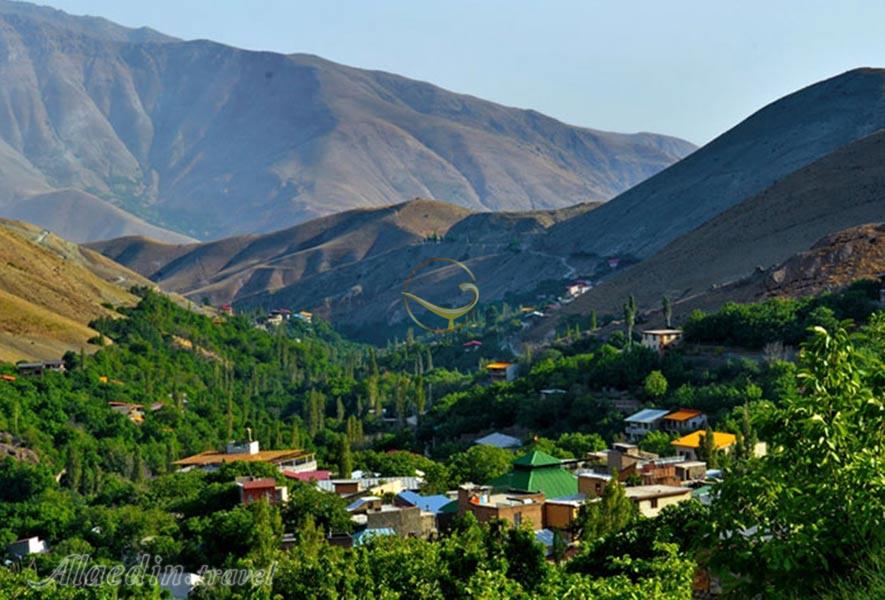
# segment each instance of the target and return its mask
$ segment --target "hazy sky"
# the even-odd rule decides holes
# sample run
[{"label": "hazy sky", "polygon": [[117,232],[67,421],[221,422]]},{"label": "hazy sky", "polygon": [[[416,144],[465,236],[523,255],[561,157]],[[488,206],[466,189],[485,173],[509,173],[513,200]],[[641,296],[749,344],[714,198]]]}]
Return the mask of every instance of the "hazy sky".
[{"label": "hazy sky", "polygon": [[675,135],[703,144],[766,104],[798,88],[858,66],[885,66],[885,1],[704,1],[478,0],[399,1],[199,0],[44,0],[48,4],[75,14],[99,15],[128,26],[147,26],[184,39],[206,38],[248,49],[311,53],[352,66],[386,70],[512,106],[532,108],[572,124],[623,132],[650,131]]}]

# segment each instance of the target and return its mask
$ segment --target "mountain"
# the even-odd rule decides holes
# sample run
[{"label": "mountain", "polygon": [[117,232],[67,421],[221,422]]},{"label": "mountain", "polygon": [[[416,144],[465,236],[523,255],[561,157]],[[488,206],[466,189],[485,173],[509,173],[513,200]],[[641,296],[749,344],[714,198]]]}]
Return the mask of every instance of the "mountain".
[{"label": "mountain", "polygon": [[635,295],[640,306],[657,306],[664,294],[677,302],[708,293],[711,287],[744,279],[755,271],[764,271],[807,249],[820,239],[835,231],[881,220],[885,214],[885,131],[880,131],[847,145],[782,179],[758,194],[736,205],[694,230],[682,236],[648,259],[603,282],[566,309],[565,314],[585,313],[592,309],[616,314],[629,294]]},{"label": "mountain", "polygon": [[126,290],[134,285],[152,285],[149,281],[93,251],[68,242],[33,225],[0,219],[0,361],[59,358],[65,351],[89,347],[86,341],[98,334],[87,326],[95,318],[116,314],[108,307],[133,304],[137,299]]},{"label": "mountain", "polygon": [[[532,244],[558,222],[596,208],[598,204],[585,204],[556,211],[535,211],[516,213],[472,213],[458,206],[430,200],[418,199],[401,204],[373,209],[357,209],[317,219],[271,234],[233,237],[201,244],[171,245],[135,237],[93,243],[88,246],[150,278],[166,289],[181,293],[200,303],[206,298],[213,303],[235,302],[241,307],[294,306],[311,309],[344,325],[357,325],[400,322],[404,317],[400,303],[401,283],[412,269],[428,258],[444,256],[460,259],[476,274],[485,300],[502,298],[505,294],[528,292],[544,280],[573,276],[579,267],[534,248]],[[417,282],[416,292],[431,295],[454,272],[441,268],[430,271]]]},{"label": "mountain", "polygon": [[[246,51],[207,41],[181,41],[144,30],[128,30],[101,20],[72,17],[56,11],[0,0],[0,214],[23,214],[23,205],[37,197],[47,207],[28,215],[52,214],[57,190],[78,190],[94,197],[89,204],[118,207],[154,225],[201,239],[269,231],[351,208],[384,206],[419,196],[440,198],[473,210],[551,209],[584,202],[607,200],[688,154],[695,148],[684,140],[646,133],[620,134],[570,126],[538,113],[503,106],[383,72],[351,68],[311,56]],[[60,227],[60,234],[95,239],[84,226],[39,218],[39,225]],[[140,235],[155,236],[128,223],[115,227]],[[104,218],[120,216],[104,209]]]},{"label": "mountain", "polygon": [[775,184],[779,180],[845,145],[885,128],[885,70],[864,68],[854,70],[807,87],[772,103],[681,161],[620,195],[595,211],[563,223],[552,230],[549,238],[551,250],[561,253],[584,253],[602,257],[621,256],[647,258],[680,236],[689,232],[731,207]]}]

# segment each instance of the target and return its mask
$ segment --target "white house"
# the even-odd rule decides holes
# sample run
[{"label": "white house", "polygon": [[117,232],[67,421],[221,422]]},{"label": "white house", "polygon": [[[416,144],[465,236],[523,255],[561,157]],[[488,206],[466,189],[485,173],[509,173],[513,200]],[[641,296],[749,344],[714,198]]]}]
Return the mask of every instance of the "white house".
[{"label": "white house", "polygon": [[628,438],[634,442],[642,438],[650,431],[659,429],[661,420],[671,411],[660,409],[644,409],[626,418],[625,419],[626,427],[625,432]]},{"label": "white house", "polygon": [[646,347],[657,351],[662,352],[669,347],[678,343],[681,339],[683,332],[678,329],[654,329],[650,330],[643,330],[641,333],[641,344]]},{"label": "white house", "polygon": [[48,552],[48,547],[46,543],[35,535],[34,537],[25,538],[15,541],[7,547],[7,553],[17,558],[22,558],[29,555],[35,554],[39,554]]}]

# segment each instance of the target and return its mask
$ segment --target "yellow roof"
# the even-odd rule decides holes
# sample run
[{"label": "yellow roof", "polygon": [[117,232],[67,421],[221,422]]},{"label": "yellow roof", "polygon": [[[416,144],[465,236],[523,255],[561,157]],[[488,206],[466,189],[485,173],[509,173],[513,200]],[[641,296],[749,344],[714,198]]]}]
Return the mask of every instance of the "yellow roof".
[{"label": "yellow roof", "polygon": [[[701,446],[702,439],[705,434],[705,430],[699,430],[671,442],[672,445],[697,449]],[[722,449],[736,444],[736,436],[733,434],[713,431],[715,449]]]},{"label": "yellow roof", "polygon": [[298,449],[291,449],[287,450],[279,450],[261,451],[253,454],[241,453],[233,453],[229,454],[225,452],[212,451],[208,451],[176,461],[173,464],[181,466],[201,466],[219,464],[238,461],[251,462],[267,462],[272,463],[308,455],[311,453]]},{"label": "yellow roof", "polygon": [[495,370],[500,369],[505,369],[511,366],[512,363],[500,361],[498,362],[489,363],[485,368]]}]

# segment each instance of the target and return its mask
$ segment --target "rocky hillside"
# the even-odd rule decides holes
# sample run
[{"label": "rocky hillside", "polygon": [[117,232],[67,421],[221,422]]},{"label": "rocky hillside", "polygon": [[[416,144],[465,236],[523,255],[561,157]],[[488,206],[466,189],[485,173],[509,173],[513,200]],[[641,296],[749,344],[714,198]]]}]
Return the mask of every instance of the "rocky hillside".
[{"label": "rocky hillside", "polygon": [[[23,215],[76,239],[94,239],[114,230],[181,242],[171,234],[145,230],[145,222],[201,239],[274,230],[347,209],[388,205],[419,196],[443,199],[474,210],[550,209],[588,201],[604,201],[663,169],[695,149],[688,141],[645,133],[625,135],[570,126],[533,111],[509,108],[387,73],[350,68],[312,56],[246,51],[207,41],[180,41],[143,30],[127,30],[102,20],[84,19],[20,3],[0,1],[0,215]],[[77,220],[55,218],[68,194],[51,194],[68,188],[89,195],[90,210],[107,219],[126,219],[112,208],[120,208],[140,219],[93,230]],[[27,202],[40,200],[40,210],[28,210]]]},{"label": "rocky hillside", "polygon": [[627,296],[633,293],[641,306],[657,306],[664,295],[678,301],[707,293],[712,287],[744,279],[755,271],[763,271],[806,249],[831,232],[880,220],[885,216],[885,131],[881,131],[846,146],[799,170],[674,241],[650,258],[605,281],[565,310],[566,314],[582,313],[595,309],[601,313],[618,312]]}]

